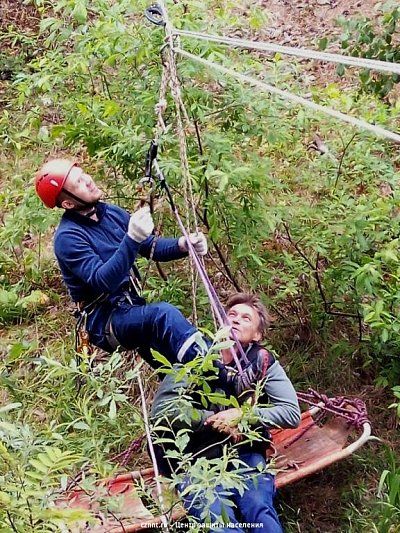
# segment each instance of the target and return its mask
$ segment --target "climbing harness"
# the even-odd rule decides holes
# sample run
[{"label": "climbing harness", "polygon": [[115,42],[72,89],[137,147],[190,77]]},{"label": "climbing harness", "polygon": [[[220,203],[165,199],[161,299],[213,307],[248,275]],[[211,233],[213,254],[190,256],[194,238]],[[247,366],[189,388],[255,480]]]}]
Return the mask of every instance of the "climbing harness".
[{"label": "climbing harness", "polygon": [[77,320],[75,326],[75,344],[76,360],[78,365],[84,360],[93,354],[94,349],[89,340],[89,334],[87,330],[87,320],[90,315],[95,309],[97,305],[107,300],[108,293],[102,293],[91,302],[81,302],[77,303],[77,307],[74,313],[74,315]]}]

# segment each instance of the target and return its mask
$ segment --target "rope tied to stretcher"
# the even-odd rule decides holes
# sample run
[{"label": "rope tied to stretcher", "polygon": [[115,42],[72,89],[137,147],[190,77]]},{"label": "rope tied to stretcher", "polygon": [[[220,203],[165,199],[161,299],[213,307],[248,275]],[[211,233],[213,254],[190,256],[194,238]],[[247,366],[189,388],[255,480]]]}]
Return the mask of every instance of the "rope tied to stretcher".
[{"label": "rope tied to stretcher", "polygon": [[365,423],[369,423],[365,402],[359,398],[348,398],[343,396],[333,397],[328,397],[326,394],[320,393],[311,388],[309,388],[307,392],[297,392],[298,399],[312,407],[318,407],[324,411],[342,417],[357,429],[361,429]]}]

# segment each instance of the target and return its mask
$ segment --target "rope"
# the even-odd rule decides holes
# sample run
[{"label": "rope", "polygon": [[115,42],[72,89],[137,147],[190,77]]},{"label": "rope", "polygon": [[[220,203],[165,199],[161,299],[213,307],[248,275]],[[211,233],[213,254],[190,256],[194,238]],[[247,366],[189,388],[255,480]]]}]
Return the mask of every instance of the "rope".
[{"label": "rope", "polygon": [[[181,230],[187,241],[189,253],[193,259],[194,264],[199,274],[208,296],[211,305],[221,327],[226,326],[229,322],[224,308],[209,278],[204,265],[201,261],[191,242],[190,243],[189,235],[182,221],[178,211],[174,203],[168,186],[162,171],[156,158],[153,163],[159,180],[166,192],[173,213]],[[234,331],[230,331],[240,354],[247,363],[248,359]],[[234,360],[240,373],[243,372],[240,362],[234,349],[232,347],[231,352]]]},{"label": "rope", "polygon": [[164,509],[165,509],[164,500],[161,485],[159,478],[160,475],[151,436],[145,397],[143,385],[140,370],[137,377],[140,393],[142,408],[143,415],[144,419],[145,431],[149,449],[149,453],[152,461],[155,475],[156,488],[159,499],[161,514],[161,522],[166,531],[169,531],[168,522]]},{"label": "rope", "polygon": [[191,209],[194,223],[196,227],[196,231],[198,231],[198,224],[193,195],[192,185],[187,154],[187,147],[185,131],[183,124],[182,113],[186,122],[189,123],[189,118],[181,96],[181,88],[177,73],[174,51],[173,28],[170,22],[165,2],[161,0],[160,5],[165,23],[166,40],[169,46],[167,47],[169,59],[168,63],[169,69],[171,94],[174,100],[177,114],[177,131],[178,135],[182,169],[188,194],[187,199]]},{"label": "rope", "polygon": [[[167,59],[164,70],[168,69],[169,84],[176,109],[176,117],[177,131],[179,143],[179,149],[182,172],[184,180],[184,197],[186,216],[188,226],[190,226],[190,215],[192,217],[196,232],[199,231],[190,172],[187,153],[187,146],[186,137],[183,119],[189,124],[189,118],[182,99],[180,83],[178,78],[175,58],[173,50],[174,46],[173,33],[173,27],[170,22],[165,2],[161,0],[159,5],[162,11],[165,24],[166,41],[168,45],[167,52],[168,59]],[[194,324],[197,326],[198,320],[196,297],[197,291],[197,285],[195,272],[193,263],[190,257],[191,267],[190,273],[191,281],[192,301],[193,305],[192,316]]]},{"label": "rope", "polygon": [[140,450],[143,441],[147,434],[144,434],[132,441],[126,449],[110,458],[110,461],[114,462],[119,464],[119,466],[124,467],[129,463],[133,455]]},{"label": "rope", "polygon": [[167,106],[166,94],[169,80],[167,67],[162,69],[160,86],[159,97],[158,103],[156,104],[155,109],[157,116],[157,123],[155,129],[154,141],[158,144],[162,133],[166,132],[166,127],[163,116]]},{"label": "rope", "polygon": [[215,42],[241,48],[258,50],[296,56],[303,58],[343,64],[359,68],[364,68],[384,72],[400,74],[400,65],[395,63],[372,59],[341,55],[341,54],[321,52],[313,50],[279,45],[272,43],[260,42],[256,42],[249,40],[206,34],[199,32],[175,29],[174,27],[173,34],[184,37],[190,37],[201,40]]},{"label": "rope", "polygon": [[[164,69],[168,73],[162,76],[159,101],[155,108],[158,115],[157,132],[165,131],[165,124],[162,116],[166,106],[165,95],[168,77],[171,93],[174,99],[177,115],[177,128],[179,137],[180,153],[181,162],[187,188],[185,192],[185,201],[190,202],[194,221],[198,232],[197,218],[193,195],[191,179],[188,162],[185,130],[183,125],[182,114],[189,125],[189,119],[181,95],[180,85],[177,73],[174,51],[173,28],[169,20],[165,2],[161,0],[159,5],[161,9],[164,23],[168,48],[168,59],[164,65]],[[173,212],[180,228],[186,240],[191,260],[202,281],[208,295],[212,310],[218,320],[221,328],[229,323],[226,313],[207,274],[203,260],[199,257],[190,241],[189,233],[183,223],[173,201],[171,194],[157,160],[155,158],[153,162],[160,182],[165,189]],[[235,333],[231,333],[241,357],[248,363],[248,359]],[[194,314],[196,301],[194,270],[192,267],[192,291]],[[240,373],[243,372],[239,359],[233,347],[231,353]]]},{"label": "rope", "polygon": [[208,60],[192,54],[180,48],[174,48],[175,52],[192,60],[220,71],[228,75],[236,78],[253,86],[259,87],[263,91],[280,96],[282,99],[287,100],[296,104],[300,104],[313,110],[328,115],[357,127],[371,132],[378,136],[400,143],[400,135],[392,132],[381,127],[356,118],[331,108],[314,103],[289,91],[280,89],[274,86],[238,72],[234,70],[215,63]]},{"label": "rope", "polygon": [[[356,398],[347,398],[342,396],[329,398],[327,395],[319,393],[311,388],[306,393],[298,391],[297,395],[299,400],[306,403],[311,406],[319,407],[326,411],[344,418],[358,429],[362,428],[363,424],[369,422],[366,406],[363,400]],[[346,406],[350,406],[352,408],[344,407]]]}]

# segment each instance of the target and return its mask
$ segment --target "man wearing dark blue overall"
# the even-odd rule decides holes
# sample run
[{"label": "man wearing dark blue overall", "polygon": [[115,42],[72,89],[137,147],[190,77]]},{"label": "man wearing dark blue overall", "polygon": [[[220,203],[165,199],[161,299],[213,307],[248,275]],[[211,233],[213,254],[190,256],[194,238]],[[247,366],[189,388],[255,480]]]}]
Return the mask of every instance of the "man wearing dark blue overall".
[{"label": "man wearing dark blue overall", "polygon": [[[65,210],[55,235],[54,246],[57,259],[65,282],[72,298],[85,313],[85,326],[92,344],[110,352],[120,345],[127,349],[138,349],[143,357],[154,367],[155,362],[150,353],[150,348],[157,350],[172,362],[184,362],[205,351],[200,334],[175,306],[165,302],[147,304],[140,294],[140,275],[134,263],[138,256],[151,257],[156,261],[169,261],[186,257],[188,249],[185,237],[175,238],[156,238],[153,234],[154,224],[148,207],[143,207],[131,215],[120,207],[100,201],[102,193],[91,177],[74,161],[62,159],[48,161],[37,173],[35,183],[37,193],[47,207],[59,207]],[[190,239],[199,256],[207,254],[207,241],[202,232],[190,235]]]}]

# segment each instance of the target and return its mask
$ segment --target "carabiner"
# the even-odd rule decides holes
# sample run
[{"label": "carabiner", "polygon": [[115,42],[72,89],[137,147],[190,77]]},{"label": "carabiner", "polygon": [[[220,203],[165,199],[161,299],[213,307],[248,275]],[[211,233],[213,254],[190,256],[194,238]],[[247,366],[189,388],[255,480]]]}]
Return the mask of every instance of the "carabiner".
[{"label": "carabiner", "polygon": [[144,13],[146,18],[151,22],[156,25],[161,26],[165,26],[165,22],[163,18],[163,12],[161,7],[157,4],[153,4],[146,8],[146,9]]},{"label": "carabiner", "polygon": [[148,178],[152,178],[152,168],[154,160],[157,158],[158,146],[155,140],[152,140],[146,156],[145,169],[145,177]]}]

